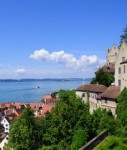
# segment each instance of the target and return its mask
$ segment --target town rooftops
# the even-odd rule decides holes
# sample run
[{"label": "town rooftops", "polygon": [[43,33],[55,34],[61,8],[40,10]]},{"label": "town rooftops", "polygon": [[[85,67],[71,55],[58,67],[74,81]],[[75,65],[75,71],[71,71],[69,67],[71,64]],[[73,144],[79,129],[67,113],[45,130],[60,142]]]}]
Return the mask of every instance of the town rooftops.
[{"label": "town rooftops", "polygon": [[51,94],[47,94],[49,95],[44,96],[44,99],[49,100],[53,99],[52,98]]},{"label": "town rooftops", "polygon": [[22,103],[16,102],[8,102],[10,103],[6,103],[0,104],[0,108],[12,108],[16,107],[17,108],[21,108],[21,106],[25,104]]},{"label": "town rooftops", "polygon": [[10,123],[12,123],[14,119],[16,116],[15,114],[10,114],[12,115],[5,116],[6,120]]},{"label": "town rooftops", "polygon": [[28,107],[29,106],[32,110],[34,110],[38,109],[39,105],[39,103],[29,103]]},{"label": "town rooftops", "polygon": [[107,88],[106,86],[98,84],[86,84],[82,85],[75,90],[78,91],[87,91],[100,93],[104,92]]},{"label": "town rooftops", "polygon": [[42,117],[46,117],[45,116],[46,113],[51,111],[53,107],[54,109],[55,105],[56,104],[45,104],[42,108]]},{"label": "town rooftops", "polygon": [[117,97],[118,95],[119,97],[120,91],[120,87],[118,86],[111,86],[107,88],[103,93],[99,95],[99,98],[103,97],[101,98],[105,97],[103,98],[109,98],[116,99]]}]

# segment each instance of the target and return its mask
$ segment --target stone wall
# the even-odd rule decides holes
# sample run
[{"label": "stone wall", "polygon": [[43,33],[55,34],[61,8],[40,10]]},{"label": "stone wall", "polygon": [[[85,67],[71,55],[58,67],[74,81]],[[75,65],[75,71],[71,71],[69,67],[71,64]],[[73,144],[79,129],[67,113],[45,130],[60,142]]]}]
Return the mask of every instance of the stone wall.
[{"label": "stone wall", "polygon": [[80,150],[91,150],[95,147],[104,139],[106,139],[104,138],[108,136],[108,131],[104,131],[102,132],[90,141],[89,142],[79,149]]}]

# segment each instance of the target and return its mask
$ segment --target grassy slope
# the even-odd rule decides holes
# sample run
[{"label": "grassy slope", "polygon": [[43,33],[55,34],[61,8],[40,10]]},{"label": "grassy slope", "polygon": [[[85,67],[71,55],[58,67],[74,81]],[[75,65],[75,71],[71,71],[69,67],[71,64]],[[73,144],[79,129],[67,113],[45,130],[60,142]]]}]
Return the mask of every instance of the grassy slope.
[{"label": "grassy slope", "polygon": [[127,150],[127,137],[126,139],[112,136],[107,136],[109,137],[105,138],[105,140],[104,140],[95,148],[93,149],[96,150]]}]

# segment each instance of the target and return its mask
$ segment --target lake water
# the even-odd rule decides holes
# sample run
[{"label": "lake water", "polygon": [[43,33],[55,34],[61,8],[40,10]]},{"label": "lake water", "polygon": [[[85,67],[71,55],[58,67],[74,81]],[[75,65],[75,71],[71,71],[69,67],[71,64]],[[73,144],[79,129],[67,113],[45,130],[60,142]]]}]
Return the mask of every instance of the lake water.
[{"label": "lake water", "polygon": [[[0,103],[11,102],[25,102],[27,103],[34,102],[32,103],[37,102],[47,94],[49,94],[53,92],[58,91],[61,89],[72,89],[76,88],[81,85],[83,84],[83,82],[82,80],[66,81],[50,81],[46,80],[48,81],[32,81],[16,82],[0,82]],[[84,81],[88,83],[90,82],[88,81]],[[36,88],[39,86],[41,88]]]}]

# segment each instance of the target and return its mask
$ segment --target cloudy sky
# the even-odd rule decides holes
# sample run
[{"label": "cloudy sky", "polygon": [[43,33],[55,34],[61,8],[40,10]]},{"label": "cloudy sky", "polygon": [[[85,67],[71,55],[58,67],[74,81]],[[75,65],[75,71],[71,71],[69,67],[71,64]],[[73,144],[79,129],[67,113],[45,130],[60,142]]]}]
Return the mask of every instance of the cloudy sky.
[{"label": "cloudy sky", "polygon": [[95,72],[98,67],[104,64],[106,57],[106,50],[111,47],[115,44],[118,45],[120,40],[120,36],[122,33],[123,29],[127,23],[127,16],[126,18],[127,10],[126,8],[127,4],[126,0],[65,0],[1,0],[0,3],[0,79],[11,78],[42,78],[79,77],[84,78],[89,77],[93,77]]}]

